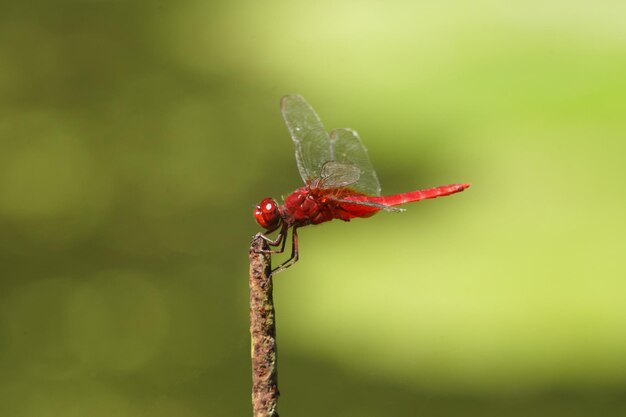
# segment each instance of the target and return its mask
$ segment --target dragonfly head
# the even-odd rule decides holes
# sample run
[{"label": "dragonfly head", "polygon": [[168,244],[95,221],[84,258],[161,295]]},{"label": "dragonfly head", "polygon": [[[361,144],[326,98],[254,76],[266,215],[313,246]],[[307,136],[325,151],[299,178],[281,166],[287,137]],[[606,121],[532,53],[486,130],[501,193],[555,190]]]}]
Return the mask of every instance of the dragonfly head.
[{"label": "dragonfly head", "polygon": [[282,220],[277,202],[272,198],[265,198],[257,205],[255,209],[254,214],[255,219],[259,225],[269,231],[274,230],[279,227]]}]

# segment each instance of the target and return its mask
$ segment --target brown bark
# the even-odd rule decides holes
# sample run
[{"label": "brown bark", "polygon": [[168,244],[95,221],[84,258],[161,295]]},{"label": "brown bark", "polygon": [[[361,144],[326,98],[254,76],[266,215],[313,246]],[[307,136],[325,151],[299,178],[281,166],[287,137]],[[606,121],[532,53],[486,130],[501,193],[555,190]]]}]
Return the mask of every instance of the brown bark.
[{"label": "brown bark", "polygon": [[273,286],[271,272],[271,258],[269,254],[259,253],[261,249],[267,250],[268,248],[264,240],[257,235],[253,239],[249,254],[250,268],[249,272],[250,304],[250,330],[252,342],[251,356],[252,360],[252,400],[254,417],[278,417],[277,408],[277,402],[279,394],[277,382],[277,351],[275,325],[275,315],[272,292]]}]

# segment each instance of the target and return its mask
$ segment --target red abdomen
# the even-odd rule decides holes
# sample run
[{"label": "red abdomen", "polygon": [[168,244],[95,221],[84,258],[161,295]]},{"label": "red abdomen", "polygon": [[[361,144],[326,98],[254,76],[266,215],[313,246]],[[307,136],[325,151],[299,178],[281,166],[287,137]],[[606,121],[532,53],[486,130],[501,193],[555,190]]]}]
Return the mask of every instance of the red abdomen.
[{"label": "red abdomen", "polygon": [[409,192],[387,196],[360,196],[348,197],[348,199],[356,201],[366,201],[373,202],[389,206],[395,206],[418,201],[451,195],[462,191],[469,187],[469,184],[464,183],[462,184],[454,184]]}]

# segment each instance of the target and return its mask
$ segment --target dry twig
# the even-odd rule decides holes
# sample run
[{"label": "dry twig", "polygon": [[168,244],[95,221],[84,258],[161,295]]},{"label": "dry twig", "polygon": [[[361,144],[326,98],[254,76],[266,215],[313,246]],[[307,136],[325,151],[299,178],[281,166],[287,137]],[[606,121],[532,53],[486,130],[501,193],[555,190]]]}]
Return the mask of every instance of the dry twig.
[{"label": "dry twig", "polygon": [[264,240],[257,235],[253,239],[249,252],[250,269],[249,274],[250,302],[250,330],[252,342],[251,356],[252,360],[252,378],[253,382],[252,393],[253,417],[278,417],[277,402],[279,394],[277,382],[277,352],[275,322],[275,315],[272,292],[273,286],[271,272],[271,256],[266,253],[260,253],[261,249],[267,250],[268,248]]}]

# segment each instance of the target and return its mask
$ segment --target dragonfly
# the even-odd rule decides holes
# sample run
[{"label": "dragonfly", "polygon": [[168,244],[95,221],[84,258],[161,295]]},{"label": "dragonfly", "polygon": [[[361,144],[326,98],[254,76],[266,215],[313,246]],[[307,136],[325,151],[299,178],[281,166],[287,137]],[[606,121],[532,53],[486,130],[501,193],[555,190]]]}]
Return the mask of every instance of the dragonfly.
[{"label": "dragonfly", "polygon": [[[263,249],[264,253],[284,253],[289,229],[293,232],[291,256],[272,271],[272,275],[283,271],[297,262],[299,258],[298,238],[297,229],[307,225],[315,225],[336,219],[348,221],[354,218],[367,218],[381,211],[397,212],[405,210],[398,205],[455,194],[471,186],[466,183],[454,184],[385,196],[381,196],[381,189],[377,175],[370,161],[367,150],[356,131],[348,128],[335,129],[328,133],[312,107],[299,95],[287,95],[282,98],[280,104],[281,112],[295,146],[295,154],[298,170],[305,184],[287,196],[281,205],[272,197],[264,198],[254,209],[255,220],[266,232],[257,234],[270,246],[277,249]],[[267,235],[279,229],[278,235],[273,239]]]}]

